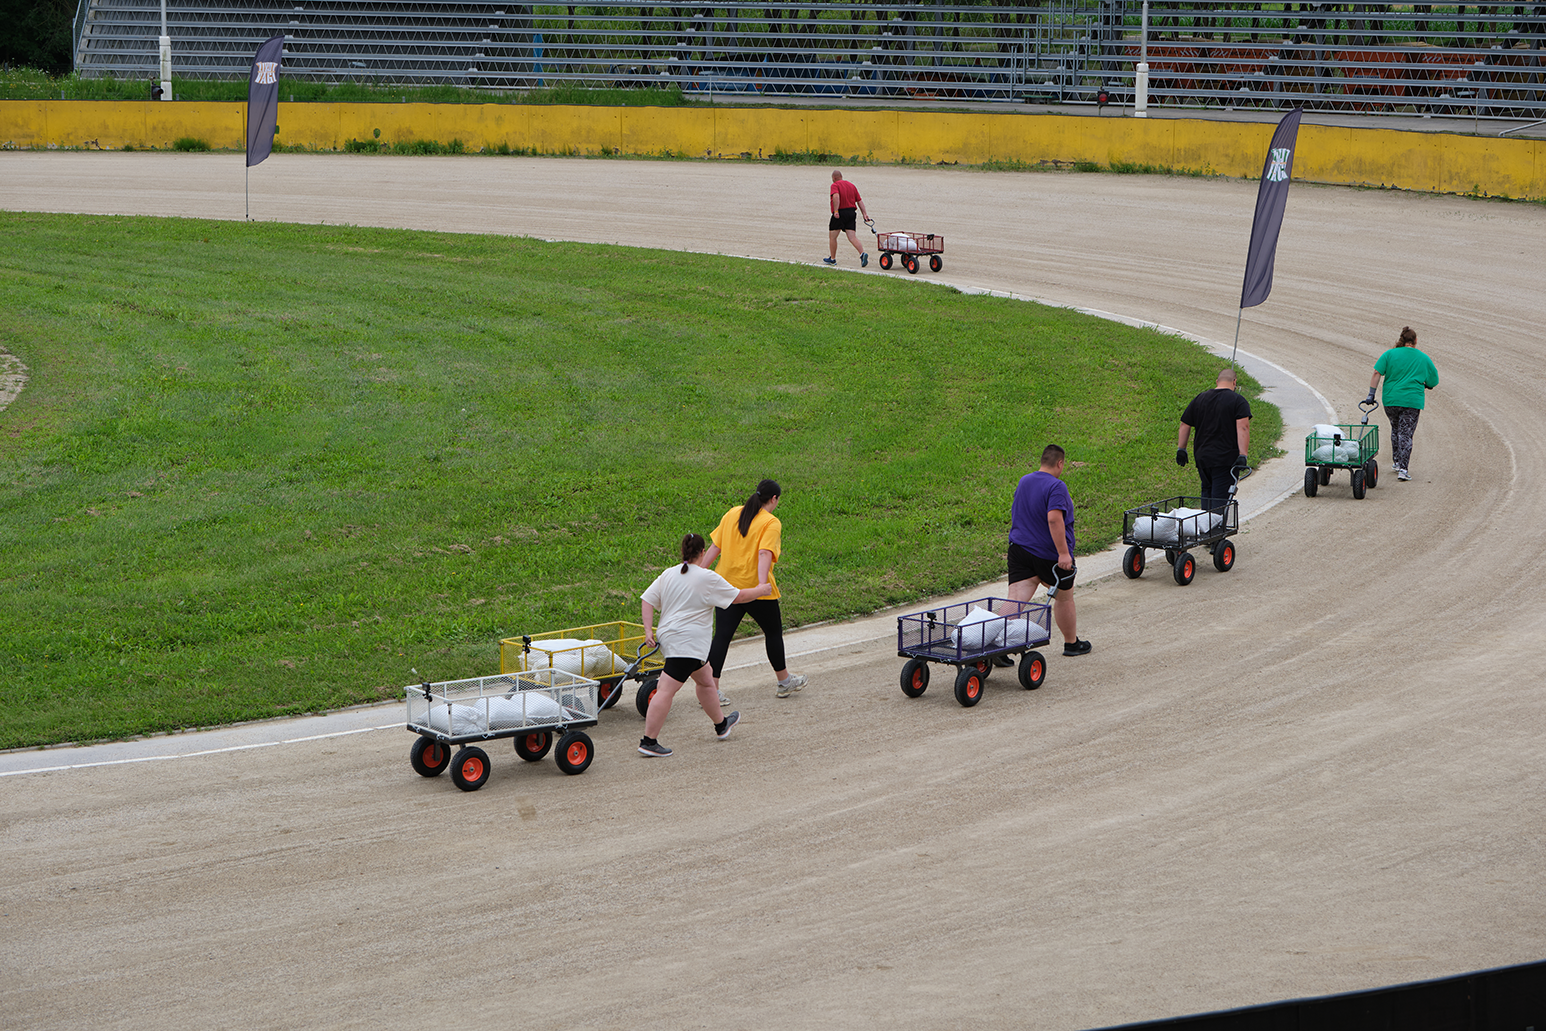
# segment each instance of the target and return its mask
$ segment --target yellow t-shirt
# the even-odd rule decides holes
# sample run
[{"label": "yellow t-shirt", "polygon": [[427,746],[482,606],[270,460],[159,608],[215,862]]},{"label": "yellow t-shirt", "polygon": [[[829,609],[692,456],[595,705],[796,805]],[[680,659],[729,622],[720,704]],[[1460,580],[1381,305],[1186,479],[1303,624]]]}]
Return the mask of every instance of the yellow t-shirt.
[{"label": "yellow t-shirt", "polygon": [[[738,525],[741,509],[739,505],[726,513],[711,535],[711,540],[721,551],[715,570],[731,584],[739,589],[758,586],[758,553],[762,550],[771,551],[775,566],[779,558],[781,546],[781,522],[767,510],[759,511],[751,523],[748,534],[742,537]],[[766,598],[775,599],[781,597],[770,565],[769,580],[773,585],[773,592]]]}]

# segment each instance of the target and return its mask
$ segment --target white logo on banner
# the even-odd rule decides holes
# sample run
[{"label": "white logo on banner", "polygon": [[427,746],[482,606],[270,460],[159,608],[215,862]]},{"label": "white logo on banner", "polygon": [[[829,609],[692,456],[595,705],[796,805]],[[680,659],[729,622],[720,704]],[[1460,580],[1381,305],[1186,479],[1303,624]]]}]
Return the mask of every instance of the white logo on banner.
[{"label": "white logo on banner", "polygon": [[278,62],[256,62],[256,73],[253,81],[258,84],[273,84],[277,82],[277,73]]},{"label": "white logo on banner", "polygon": [[1287,165],[1291,155],[1291,149],[1285,148],[1274,148],[1271,152],[1271,163],[1267,172],[1268,181],[1279,182],[1288,179]]}]

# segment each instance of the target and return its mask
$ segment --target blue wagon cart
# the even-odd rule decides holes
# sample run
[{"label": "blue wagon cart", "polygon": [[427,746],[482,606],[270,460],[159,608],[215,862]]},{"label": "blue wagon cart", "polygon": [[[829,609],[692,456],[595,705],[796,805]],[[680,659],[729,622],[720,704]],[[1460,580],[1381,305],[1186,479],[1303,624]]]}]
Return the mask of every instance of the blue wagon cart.
[{"label": "blue wagon cart", "polygon": [[1018,675],[1021,686],[1027,690],[1039,689],[1046,676],[1046,659],[1037,649],[1050,639],[1051,609],[1047,604],[988,597],[974,601],[939,606],[925,611],[898,617],[898,656],[908,659],[901,672],[901,689],[908,698],[922,697],[929,683],[931,662],[958,667],[954,688],[957,701],[964,707],[974,707],[982,698],[985,682],[996,660],[1018,654]]},{"label": "blue wagon cart", "polygon": [[1369,416],[1376,406],[1371,402],[1360,402],[1359,408],[1363,415],[1361,424],[1330,424],[1320,427],[1306,437],[1304,491],[1306,497],[1316,497],[1319,487],[1330,484],[1334,469],[1349,469],[1353,498],[1361,500],[1366,496],[1366,491],[1377,486],[1378,474],[1377,454],[1379,446],[1378,426],[1369,426]]}]

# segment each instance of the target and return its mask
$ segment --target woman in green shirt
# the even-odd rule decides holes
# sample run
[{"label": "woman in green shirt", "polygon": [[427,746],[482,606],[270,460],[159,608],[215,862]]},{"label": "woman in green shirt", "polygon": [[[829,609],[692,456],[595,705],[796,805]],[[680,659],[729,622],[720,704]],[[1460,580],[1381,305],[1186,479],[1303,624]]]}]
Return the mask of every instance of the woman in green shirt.
[{"label": "woman in green shirt", "polygon": [[1391,422],[1392,460],[1399,480],[1410,480],[1408,464],[1417,423],[1425,401],[1425,391],[1437,386],[1439,379],[1435,365],[1427,355],[1416,348],[1416,333],[1409,327],[1403,327],[1396,346],[1387,350],[1377,359],[1365,404],[1372,404],[1381,378],[1386,378],[1381,398],[1387,415]]}]

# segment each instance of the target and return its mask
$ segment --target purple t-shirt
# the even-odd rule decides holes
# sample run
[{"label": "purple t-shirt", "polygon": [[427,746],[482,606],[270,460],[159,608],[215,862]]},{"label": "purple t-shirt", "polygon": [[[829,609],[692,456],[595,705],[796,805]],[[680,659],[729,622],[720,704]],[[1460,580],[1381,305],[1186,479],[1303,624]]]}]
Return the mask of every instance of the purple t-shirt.
[{"label": "purple t-shirt", "polygon": [[1011,511],[1011,526],[1009,539],[1039,558],[1057,561],[1058,551],[1052,539],[1046,516],[1049,511],[1055,509],[1063,512],[1068,554],[1074,554],[1074,508],[1066,484],[1053,474],[1038,470],[1021,478],[1016,488]]}]

